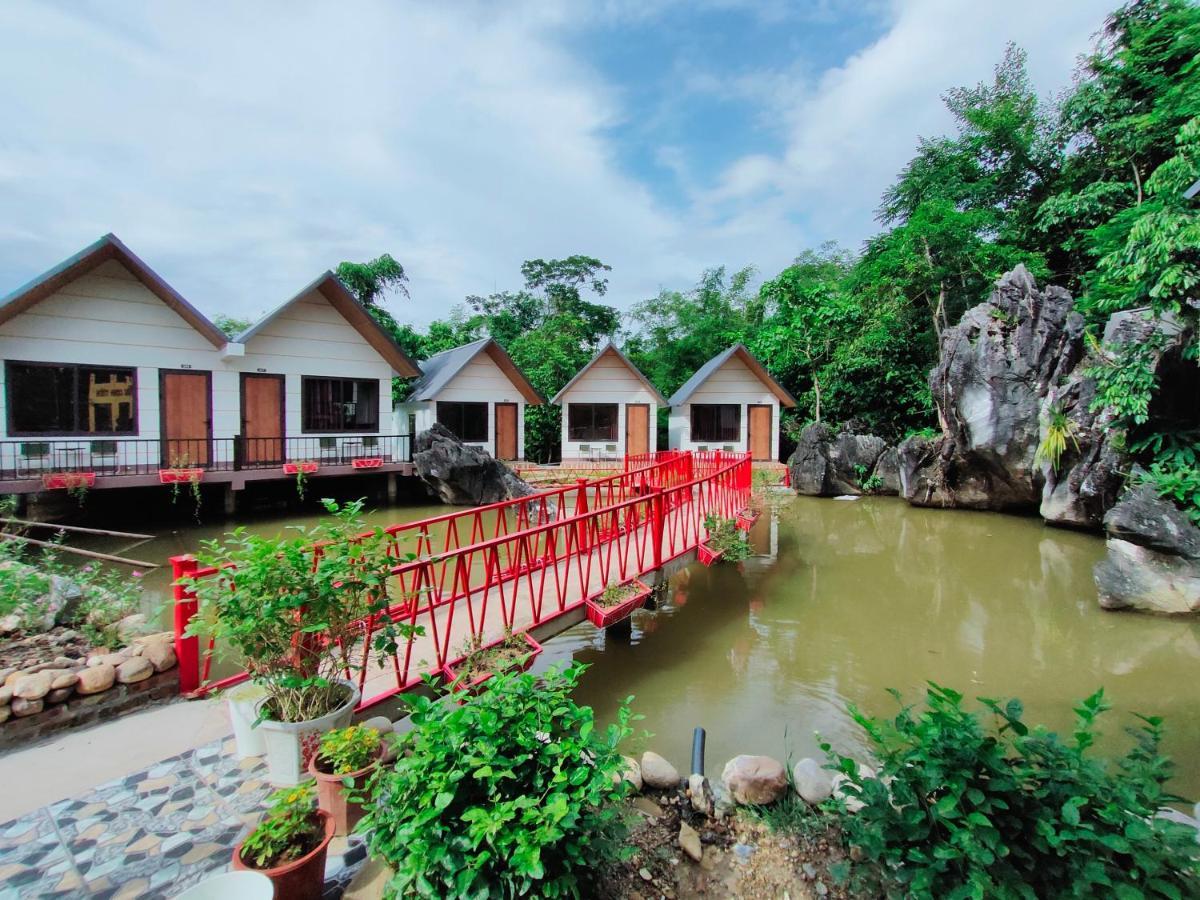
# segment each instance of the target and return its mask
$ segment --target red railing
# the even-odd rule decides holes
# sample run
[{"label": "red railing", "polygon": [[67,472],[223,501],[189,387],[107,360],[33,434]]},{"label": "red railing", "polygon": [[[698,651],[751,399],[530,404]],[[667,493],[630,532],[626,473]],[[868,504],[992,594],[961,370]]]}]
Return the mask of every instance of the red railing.
[{"label": "red railing", "polygon": [[[731,518],[746,505],[751,489],[751,464],[747,454],[727,454],[703,462],[704,474],[682,481],[682,475],[696,467],[691,453],[676,455],[649,468],[623,474],[638,477],[630,484],[613,478],[576,486],[569,516],[547,515],[538,498],[523,527],[471,541],[436,554],[424,553],[394,566],[391,596],[402,598],[384,613],[362,621],[363,639],[354,652],[360,665],[345,675],[356,679],[363,694],[362,709],[416,686],[423,675],[457,663],[467,654],[459,649],[548,622],[574,609],[607,585],[639,577],[692,550],[704,536],[704,519],[713,512]],[[244,674],[209,683],[213,651],[211,643],[202,655],[196,638],[183,638],[183,631],[196,609],[195,594],[184,585],[176,584],[176,642],[182,691],[201,693],[241,681]],[[370,644],[381,615],[423,630],[380,662]],[[176,578],[210,576],[216,569],[198,570],[191,556],[172,558]],[[427,544],[430,538],[420,522],[388,530],[394,535],[409,534]]]}]

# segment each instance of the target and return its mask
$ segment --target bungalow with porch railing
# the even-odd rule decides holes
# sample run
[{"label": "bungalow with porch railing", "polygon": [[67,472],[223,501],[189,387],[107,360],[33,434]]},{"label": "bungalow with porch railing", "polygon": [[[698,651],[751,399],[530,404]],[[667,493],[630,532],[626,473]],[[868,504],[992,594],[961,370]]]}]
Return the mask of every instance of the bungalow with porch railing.
[{"label": "bungalow with porch railing", "polygon": [[669,400],[669,448],[681,450],[750,452],[753,460],[777,460],[779,453],[780,407],[795,407],[795,399],[740,342],[707,361]]},{"label": "bungalow with porch railing", "polygon": [[436,422],[444,425],[464,443],[484,449],[498,460],[524,460],[525,406],[544,404],[544,398],[494,339],[485,338],[475,342],[438,353],[419,363],[422,375],[412,386],[408,398],[396,408],[397,432],[407,435],[415,435],[430,428]]},{"label": "bungalow with porch railing", "polygon": [[286,467],[328,467],[327,475],[367,468],[402,471],[410,458],[407,439],[380,428],[389,422],[391,378],[418,376],[419,370],[331,272],[326,274],[232,341],[111,233],[0,300],[0,493],[23,493],[78,484],[99,487],[140,486],[183,476],[242,487],[247,480],[284,476]]}]

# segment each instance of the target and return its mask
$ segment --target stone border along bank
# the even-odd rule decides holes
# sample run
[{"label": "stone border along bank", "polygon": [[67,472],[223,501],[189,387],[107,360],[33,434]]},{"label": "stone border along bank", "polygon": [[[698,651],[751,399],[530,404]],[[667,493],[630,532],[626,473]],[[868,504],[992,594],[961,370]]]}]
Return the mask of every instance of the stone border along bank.
[{"label": "stone border along bank", "polygon": [[86,657],[58,656],[52,659],[0,671],[0,751],[25,745],[58,731],[99,721],[156,703],[173,699],[179,695],[173,632],[161,632],[135,638],[127,648],[117,652],[95,652]]}]

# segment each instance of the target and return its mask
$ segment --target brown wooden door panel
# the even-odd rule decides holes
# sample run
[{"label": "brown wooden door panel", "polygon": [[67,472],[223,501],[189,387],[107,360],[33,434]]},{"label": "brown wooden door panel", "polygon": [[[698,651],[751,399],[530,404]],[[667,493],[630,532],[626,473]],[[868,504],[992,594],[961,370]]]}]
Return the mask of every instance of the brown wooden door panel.
[{"label": "brown wooden door panel", "polygon": [[626,455],[642,454],[648,452],[649,446],[649,404],[627,404],[626,409]]},{"label": "brown wooden door panel", "polygon": [[244,461],[248,464],[281,464],[284,460],[284,397],[285,383],[283,375],[243,374],[241,384],[242,418],[242,433],[244,440]]},{"label": "brown wooden door panel", "polygon": [[160,371],[160,384],[161,435],[163,464],[168,467],[203,467],[209,464],[211,457],[211,372]]},{"label": "brown wooden door panel", "polygon": [[495,408],[495,454],[497,459],[504,460],[515,460],[517,456],[517,406],[513,403],[496,403]]},{"label": "brown wooden door panel", "polygon": [[772,435],[772,408],[768,405],[749,405],[748,434],[748,447],[753,460],[767,460],[771,458]]}]

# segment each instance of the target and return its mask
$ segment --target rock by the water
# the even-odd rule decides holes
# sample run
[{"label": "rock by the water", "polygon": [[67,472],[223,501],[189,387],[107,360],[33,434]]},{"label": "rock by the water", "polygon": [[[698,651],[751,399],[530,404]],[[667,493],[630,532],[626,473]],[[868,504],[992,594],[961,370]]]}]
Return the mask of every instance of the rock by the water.
[{"label": "rock by the water", "polygon": [[155,672],[163,672],[175,666],[177,661],[174,646],[165,642],[158,641],[145,644],[140,658],[147,660],[153,667]]},{"label": "rock by the water", "polygon": [[624,764],[623,768],[619,774],[615,777],[615,783],[619,783],[621,780],[628,782],[635,793],[641,792],[644,784],[640,765],[637,760],[623,755],[621,758]]},{"label": "rock by the water", "polygon": [[13,699],[13,687],[10,685],[2,685],[0,688],[0,706],[6,705]]},{"label": "rock by the water", "polygon": [[435,423],[432,428],[416,436],[413,449],[413,464],[418,475],[446,504],[461,505],[482,505],[530,495],[535,491],[503,464],[481,449],[463,444],[452,432],[439,423]]},{"label": "rock by the water", "polygon": [[1200,560],[1200,530],[1174,504],[1159,497],[1151,485],[1141,484],[1131,489],[1105,516],[1103,521],[1107,535],[1165,554]]},{"label": "rock by the water", "polygon": [[[844,432],[836,434],[824,423],[814,423],[804,428],[798,440],[797,447],[789,462],[791,484],[798,493],[813,496],[833,496],[865,493],[864,483],[874,475],[878,475],[882,484],[877,493],[888,493],[889,481],[884,471],[878,471],[880,462],[890,451],[882,437]],[[897,477],[890,479],[892,483],[899,484]]]},{"label": "rock by the water", "polygon": [[155,669],[149,660],[143,657],[131,657],[116,668],[116,680],[123,684],[131,684],[144,680],[154,674]]},{"label": "rock by the water", "polygon": [[44,708],[44,700],[40,698],[31,700],[20,697],[14,697],[10,707],[13,716],[18,717],[27,717],[41,712]]},{"label": "rock by the water", "polygon": [[829,798],[833,792],[832,772],[825,769],[815,760],[811,758],[802,758],[793,768],[793,780],[796,793],[809,804],[818,804]]},{"label": "rock by the water", "polygon": [[52,676],[47,672],[41,672],[24,676],[16,681],[13,685],[13,692],[14,698],[29,701],[39,700],[47,695],[52,688]]},{"label": "rock by the water", "polygon": [[74,692],[72,687],[65,687],[67,688],[54,689],[49,692],[44,699],[44,702],[48,704],[55,704],[63,702],[69,698]]},{"label": "rock by the water", "polygon": [[722,784],[737,803],[745,805],[762,805],[775,802],[787,788],[786,772],[782,764],[775,759],[764,756],[740,755],[727,762],[722,773]]},{"label": "rock by the water", "polygon": [[647,751],[642,754],[640,762],[642,780],[646,787],[661,790],[676,788],[680,785],[680,776],[676,768],[668,761],[657,753]]},{"label": "rock by the water", "polygon": [[678,840],[679,845],[693,862],[701,862],[703,850],[698,832],[685,822],[681,822]]},{"label": "rock by the water", "polygon": [[112,687],[116,677],[116,668],[108,663],[101,663],[84,669],[79,672],[79,681],[75,690],[81,695],[89,695],[102,692]]},{"label": "rock by the water", "polygon": [[713,813],[715,799],[709,780],[703,775],[694,773],[688,776],[688,794],[692,807],[697,813],[707,816]]}]

